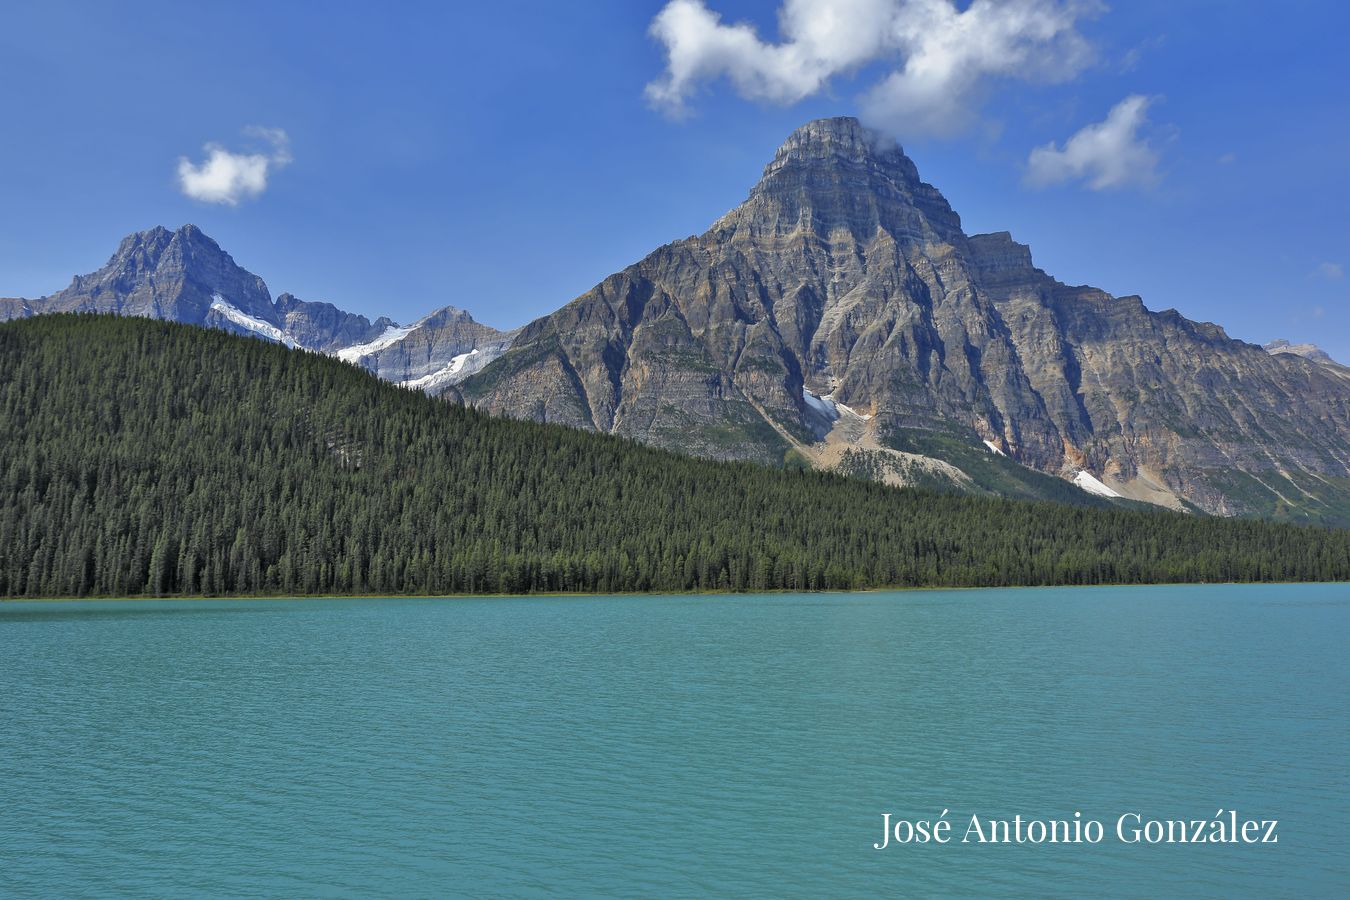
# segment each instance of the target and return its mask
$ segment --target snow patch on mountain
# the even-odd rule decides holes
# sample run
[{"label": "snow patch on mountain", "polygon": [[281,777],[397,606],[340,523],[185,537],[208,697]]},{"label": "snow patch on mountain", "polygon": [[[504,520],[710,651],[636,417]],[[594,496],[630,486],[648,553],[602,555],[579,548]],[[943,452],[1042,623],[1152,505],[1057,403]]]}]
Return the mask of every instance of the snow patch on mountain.
[{"label": "snow patch on mountain", "polygon": [[363,357],[380,351],[404,339],[421,325],[420,321],[413,325],[404,327],[396,326],[390,326],[380,335],[370,342],[354,345],[338,350],[335,354],[338,358],[347,362],[356,363]]},{"label": "snow patch on mountain", "polygon": [[1123,496],[1086,471],[1081,471],[1074,477],[1073,482],[1084,491],[1100,496],[1112,498],[1118,498]]},{"label": "snow patch on mountain", "polygon": [[425,390],[449,381],[461,372],[472,357],[479,355],[480,351],[476,348],[468,352],[454,356],[447,365],[436,371],[420,378],[399,382],[404,387]]},{"label": "snow patch on mountain", "polygon": [[210,308],[232,323],[259,336],[285,345],[290,348],[296,347],[295,341],[276,326],[247,313],[230,303],[219,293],[213,293]]},{"label": "snow patch on mountain", "polygon": [[485,348],[475,348],[453,357],[448,364],[436,371],[422,377],[399,382],[404,387],[430,392],[460,383],[480,371],[507,351],[510,341]]},{"label": "snow patch on mountain", "polygon": [[838,420],[840,415],[835,402],[827,397],[821,397],[802,387],[803,399],[807,405],[831,422]]},{"label": "snow patch on mountain", "polygon": [[988,440],[983,440],[984,445],[992,452],[1001,456],[1006,456],[1003,450],[999,448],[996,444]]},{"label": "snow patch on mountain", "polygon": [[862,421],[868,421],[873,417],[872,414],[861,414],[852,408],[833,399],[833,394],[823,396],[821,399],[831,404],[838,410]]}]

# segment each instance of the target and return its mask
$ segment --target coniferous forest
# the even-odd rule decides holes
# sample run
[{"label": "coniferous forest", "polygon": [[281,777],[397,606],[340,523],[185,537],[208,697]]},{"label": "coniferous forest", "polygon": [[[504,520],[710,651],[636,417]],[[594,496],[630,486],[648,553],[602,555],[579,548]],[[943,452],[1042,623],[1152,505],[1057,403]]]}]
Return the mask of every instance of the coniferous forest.
[{"label": "coniferous forest", "polygon": [[279,594],[431,594],[554,591],[686,591],[1345,579],[1350,578],[1350,531],[1117,508],[1094,508],[902,490],[821,473],[694,460],[615,438],[565,428],[499,419],[387,384],[347,363],[217,331],[145,319],[53,314],[0,326],[0,597]]}]

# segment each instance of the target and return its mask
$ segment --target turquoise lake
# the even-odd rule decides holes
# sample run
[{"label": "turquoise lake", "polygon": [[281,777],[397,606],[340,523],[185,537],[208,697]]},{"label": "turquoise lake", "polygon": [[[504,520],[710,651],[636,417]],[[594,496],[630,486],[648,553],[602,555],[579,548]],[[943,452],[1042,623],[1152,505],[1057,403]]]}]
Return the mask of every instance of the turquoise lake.
[{"label": "turquoise lake", "polygon": [[[1045,589],[716,597],[615,597],[415,600],[175,601],[0,604],[0,894],[11,896],[742,896],[1346,896],[1350,891],[1350,585]],[[1211,820],[1219,809],[1278,822],[1278,844],[1121,844],[1114,835],[1117,817]],[[1101,844],[961,844],[970,817],[1072,819],[1075,811],[1106,826]],[[947,809],[954,841],[876,849],[883,815],[930,820]]]}]

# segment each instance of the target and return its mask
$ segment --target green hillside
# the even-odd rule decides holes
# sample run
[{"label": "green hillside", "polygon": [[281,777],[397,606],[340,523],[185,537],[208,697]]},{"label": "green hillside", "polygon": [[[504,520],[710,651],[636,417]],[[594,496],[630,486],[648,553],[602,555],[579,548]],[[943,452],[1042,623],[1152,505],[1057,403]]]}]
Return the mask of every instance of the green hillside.
[{"label": "green hillside", "polygon": [[622,440],[559,427],[497,419],[392,386],[335,359],[205,329],[142,319],[54,315],[0,325],[0,596],[68,596],[733,590],[1240,580],[1337,580],[1350,578],[1350,531],[1119,509],[1099,509],[901,490],[831,475],[689,459]]}]

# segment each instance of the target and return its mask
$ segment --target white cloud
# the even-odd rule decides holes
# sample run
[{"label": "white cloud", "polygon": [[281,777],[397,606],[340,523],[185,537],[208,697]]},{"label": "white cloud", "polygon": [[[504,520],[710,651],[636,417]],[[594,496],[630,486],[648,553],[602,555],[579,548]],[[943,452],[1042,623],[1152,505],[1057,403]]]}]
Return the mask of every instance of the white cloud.
[{"label": "white cloud", "polygon": [[234,153],[217,144],[210,143],[205,146],[206,159],[197,165],[185,157],[180,157],[177,169],[180,190],[188,197],[204,202],[235,206],[242,200],[259,196],[266,190],[269,174],[293,161],[288,135],[283,129],[251,126],[243,130],[245,134],[270,144],[269,152]]},{"label": "white cloud", "polygon": [[1322,262],[1317,268],[1316,273],[1319,277],[1328,281],[1340,281],[1344,276],[1344,268],[1342,264],[1333,262]]},{"label": "white cloud", "polygon": [[1104,121],[1086,126],[1071,137],[1060,150],[1053,142],[1033,150],[1029,156],[1026,180],[1029,185],[1037,187],[1082,180],[1093,190],[1152,185],[1158,181],[1157,167],[1158,155],[1139,132],[1147,122],[1147,110],[1153,99],[1140,95],[1130,95],[1113,107]]},{"label": "white cloud", "polygon": [[676,116],[686,114],[692,93],[702,84],[725,76],[742,97],[788,105],[824,90],[833,76],[850,73],[872,62],[887,63],[891,71],[862,96],[862,113],[867,122],[901,136],[954,133],[967,126],[979,101],[981,88],[991,77],[1049,82],[1072,79],[1092,61],[1092,48],[1076,27],[1105,8],[1096,0],[975,0],[962,12],[952,0],[785,0],[779,11],[780,44],[763,42],[749,23],[727,24],[701,0],[671,0],[654,18],[649,31],[667,50],[667,71],[646,87],[646,96],[655,105]]}]

